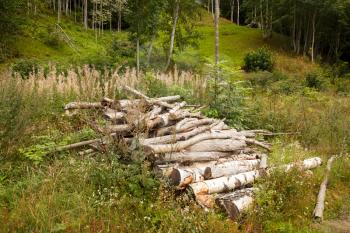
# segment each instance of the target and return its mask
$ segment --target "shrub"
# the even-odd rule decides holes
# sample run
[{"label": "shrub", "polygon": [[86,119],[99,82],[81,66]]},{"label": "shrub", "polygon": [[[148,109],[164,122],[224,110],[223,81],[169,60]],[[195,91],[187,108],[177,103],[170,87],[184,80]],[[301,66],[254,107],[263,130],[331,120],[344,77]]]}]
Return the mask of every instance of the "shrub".
[{"label": "shrub", "polygon": [[313,88],[317,90],[323,90],[325,86],[325,82],[320,74],[313,72],[308,74],[307,74],[305,78],[305,85],[310,88]]},{"label": "shrub", "polygon": [[107,49],[107,53],[109,56],[116,57],[132,57],[135,51],[134,46],[130,41],[121,39],[117,37],[113,39],[110,45]]},{"label": "shrub", "polygon": [[39,65],[37,61],[33,59],[22,59],[15,63],[12,67],[13,72],[19,74],[23,79],[28,78],[29,75],[32,74],[38,74],[39,69]]},{"label": "shrub", "polygon": [[245,57],[244,60],[244,70],[248,71],[248,72],[261,70],[262,71],[272,71],[274,64],[272,56],[272,54],[266,49],[263,48],[256,51],[248,53]]}]

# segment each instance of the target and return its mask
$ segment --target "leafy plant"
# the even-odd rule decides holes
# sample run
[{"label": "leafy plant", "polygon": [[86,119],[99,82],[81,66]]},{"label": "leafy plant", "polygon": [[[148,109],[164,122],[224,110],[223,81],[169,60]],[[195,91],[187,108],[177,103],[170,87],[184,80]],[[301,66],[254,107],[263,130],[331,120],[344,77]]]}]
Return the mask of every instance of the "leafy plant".
[{"label": "leafy plant", "polygon": [[12,67],[12,69],[14,73],[18,73],[23,79],[28,78],[29,75],[32,74],[38,74],[39,70],[39,66],[38,62],[34,59],[24,59],[17,61]]},{"label": "leafy plant", "polygon": [[247,72],[258,71],[272,71],[274,64],[274,63],[271,52],[264,48],[261,48],[256,51],[248,53],[245,57],[244,60],[244,70],[249,71]]}]

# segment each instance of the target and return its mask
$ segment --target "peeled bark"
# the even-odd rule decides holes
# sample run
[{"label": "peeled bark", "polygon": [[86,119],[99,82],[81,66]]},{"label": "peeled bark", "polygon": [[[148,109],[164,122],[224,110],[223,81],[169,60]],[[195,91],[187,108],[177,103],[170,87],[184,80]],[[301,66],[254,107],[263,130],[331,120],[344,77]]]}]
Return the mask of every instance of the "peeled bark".
[{"label": "peeled bark", "polygon": [[326,191],[328,183],[328,179],[331,171],[331,168],[332,164],[336,158],[336,156],[333,156],[328,160],[327,165],[324,179],[320,186],[320,190],[318,194],[317,199],[316,206],[314,210],[313,215],[315,219],[323,220],[324,204],[326,196]]}]

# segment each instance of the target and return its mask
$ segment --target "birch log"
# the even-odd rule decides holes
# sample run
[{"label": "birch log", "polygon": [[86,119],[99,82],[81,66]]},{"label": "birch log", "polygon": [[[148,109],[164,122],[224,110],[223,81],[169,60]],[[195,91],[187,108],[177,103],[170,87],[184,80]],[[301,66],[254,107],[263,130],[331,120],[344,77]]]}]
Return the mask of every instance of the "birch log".
[{"label": "birch log", "polygon": [[258,168],[260,164],[260,160],[242,160],[240,161],[236,161],[228,162],[220,164],[213,166],[206,167],[204,170],[204,174],[203,175],[206,180],[209,179],[218,178],[220,177],[233,175],[250,171],[254,170]]},{"label": "birch log", "polygon": [[219,207],[227,213],[230,219],[235,220],[241,215],[241,213],[249,209],[252,205],[254,201],[254,193],[255,189],[253,188],[245,188],[247,189],[238,190],[230,193],[219,195],[216,197],[215,202]]},{"label": "birch log", "polygon": [[72,102],[66,105],[65,104],[64,110],[84,109],[100,109],[104,107],[100,102]]},{"label": "birch log", "polygon": [[[306,170],[313,169],[320,166],[322,163],[322,159],[318,157],[314,157],[312,158],[306,159],[301,162],[292,163],[290,164],[284,165],[278,168],[281,168],[287,172],[292,169],[292,168],[297,167],[302,170]],[[271,168],[271,170],[275,169],[277,168]]]},{"label": "birch log", "polygon": [[180,187],[185,187],[191,183],[199,182],[204,180],[209,179],[232,175],[242,173],[253,170],[259,165],[260,161],[258,160],[247,160],[245,161],[230,161],[219,164],[211,164],[202,168],[198,167],[190,168],[177,168],[173,170],[170,176],[173,185]]},{"label": "birch log", "polygon": [[115,122],[119,121],[125,118],[126,114],[124,112],[120,112],[116,110],[109,108],[107,108],[104,113],[103,116],[109,120]]},{"label": "birch log", "polygon": [[315,219],[323,220],[324,204],[326,195],[326,191],[328,183],[329,175],[331,171],[331,168],[332,164],[336,158],[336,156],[333,156],[328,160],[327,165],[324,179],[320,186],[320,190],[318,194],[317,199],[316,206],[313,213]]},{"label": "birch log", "polygon": [[248,171],[250,172],[240,173],[240,174],[223,177],[218,178],[190,184],[190,188],[192,192],[196,195],[220,193],[236,189],[245,185],[253,183],[256,179],[260,177],[260,172],[258,171]]}]

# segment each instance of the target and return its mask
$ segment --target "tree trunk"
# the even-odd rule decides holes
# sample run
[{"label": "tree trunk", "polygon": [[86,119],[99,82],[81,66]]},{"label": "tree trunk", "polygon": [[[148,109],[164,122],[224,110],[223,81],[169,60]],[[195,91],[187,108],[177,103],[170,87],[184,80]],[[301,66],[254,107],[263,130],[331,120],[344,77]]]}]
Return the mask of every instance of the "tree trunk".
[{"label": "tree trunk", "polygon": [[237,0],[237,25],[240,25],[240,0]]},{"label": "tree trunk", "polygon": [[219,19],[220,15],[219,0],[215,0],[215,18],[214,22],[215,30],[215,63],[216,69],[218,68],[219,60]]},{"label": "tree trunk", "polygon": [[60,23],[61,21],[61,6],[62,8],[61,4],[61,0],[58,0],[58,8],[57,6],[58,10],[58,15],[57,22]]},{"label": "tree trunk", "polygon": [[155,38],[155,32],[152,36],[152,39],[151,39],[147,55],[147,63],[150,64],[151,57],[152,55],[153,45]]},{"label": "tree trunk", "polygon": [[85,29],[88,29],[88,0],[84,0],[84,23]]},{"label": "tree trunk", "polygon": [[311,59],[312,63],[314,63],[315,53],[315,41],[316,25],[316,10],[313,15],[312,22],[312,38],[311,53]]},{"label": "tree trunk", "polygon": [[137,67],[136,72],[136,76],[139,77],[140,71],[140,48],[139,35],[137,36],[136,47],[137,50],[136,55]]},{"label": "tree trunk", "polygon": [[173,19],[173,23],[171,35],[170,41],[169,52],[166,65],[166,71],[169,68],[172,57],[174,46],[175,35],[176,31],[177,23],[179,15],[179,11],[180,5],[179,0],[177,0],[175,4],[176,4],[174,11]]},{"label": "tree trunk", "polygon": [[324,204],[326,195],[326,191],[328,183],[328,178],[330,174],[332,164],[336,158],[336,156],[332,156],[328,161],[327,164],[325,176],[323,181],[320,186],[320,190],[318,194],[316,205],[316,206],[313,213],[314,217],[314,218],[318,219],[323,220]]},{"label": "tree trunk", "polygon": [[231,0],[231,6],[230,19],[233,24],[234,21],[234,8],[235,0]]}]

